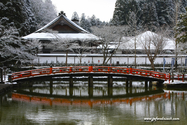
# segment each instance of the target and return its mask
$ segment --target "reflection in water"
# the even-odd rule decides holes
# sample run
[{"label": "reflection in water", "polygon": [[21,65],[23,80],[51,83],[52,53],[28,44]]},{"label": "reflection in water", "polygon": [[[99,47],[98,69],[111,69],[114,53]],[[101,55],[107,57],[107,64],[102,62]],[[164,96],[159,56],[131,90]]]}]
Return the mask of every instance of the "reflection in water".
[{"label": "reflection in water", "polygon": [[[25,93],[34,94],[34,93],[39,95],[41,94],[45,94],[47,96],[51,95],[52,96],[57,96],[55,95],[62,96],[80,96],[78,97],[85,96],[102,96],[123,95],[137,93],[149,92],[147,93],[148,95],[150,91],[153,91],[152,88],[133,88],[118,87],[114,88],[108,87],[74,87],[61,87],[57,86],[59,87],[34,87],[30,88],[22,89],[17,90],[18,93]],[[162,92],[162,90],[159,91]]]},{"label": "reflection in water", "polygon": [[[131,88],[119,87],[114,88],[100,87],[89,88],[87,87],[72,87],[57,86],[49,87],[37,87],[17,89],[17,90],[0,98],[0,125],[4,125],[13,124],[18,125],[22,124],[33,125],[48,125],[52,124],[57,125],[114,125],[133,124],[148,125],[152,124],[157,125],[163,124],[164,125],[172,125],[179,124],[184,125],[187,121],[187,109],[186,105],[187,101],[187,91],[172,91],[160,89],[152,88],[147,88],[147,89],[139,87],[140,88],[135,87]],[[145,121],[144,122],[144,118],[152,118],[157,117],[161,118],[163,117],[167,118],[171,117],[176,118],[180,118],[180,121],[158,121],[153,123]]]},{"label": "reflection in water", "polygon": [[28,102],[34,102],[46,104],[53,106],[51,105],[88,105],[92,107],[93,105],[110,104],[119,104],[124,103],[132,105],[133,102],[142,101],[147,101],[156,99],[167,98],[169,97],[167,93],[153,95],[141,97],[127,98],[121,98],[99,99],[77,99],[69,98],[71,99],[56,98],[52,99],[50,98],[42,97],[30,96],[16,93],[12,93],[12,99],[15,100],[23,101]]}]

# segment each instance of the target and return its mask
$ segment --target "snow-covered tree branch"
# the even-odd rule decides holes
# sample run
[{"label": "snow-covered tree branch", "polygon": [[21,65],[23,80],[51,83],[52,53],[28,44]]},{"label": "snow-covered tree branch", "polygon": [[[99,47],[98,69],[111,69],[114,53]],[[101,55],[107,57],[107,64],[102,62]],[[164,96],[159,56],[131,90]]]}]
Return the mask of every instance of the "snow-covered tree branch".
[{"label": "snow-covered tree branch", "polygon": [[34,53],[34,51],[33,44],[29,43],[29,41],[26,41],[22,39],[19,36],[18,30],[14,27],[9,27],[7,30],[4,26],[0,25],[0,55],[1,63],[0,65],[14,64],[18,61],[22,63],[23,62],[28,62],[33,59],[35,58]]}]

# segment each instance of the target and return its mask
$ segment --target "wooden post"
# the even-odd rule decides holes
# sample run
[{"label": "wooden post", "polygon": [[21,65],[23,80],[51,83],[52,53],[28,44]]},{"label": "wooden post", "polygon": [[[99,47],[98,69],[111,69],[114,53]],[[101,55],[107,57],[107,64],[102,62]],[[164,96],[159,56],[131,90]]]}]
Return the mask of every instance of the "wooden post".
[{"label": "wooden post", "polygon": [[149,81],[149,88],[152,88],[152,81]]},{"label": "wooden post", "polygon": [[130,80],[130,87],[132,87],[132,80]]},{"label": "wooden post", "polygon": [[53,93],[53,81],[51,77],[50,84],[50,95],[54,94]]},{"label": "wooden post", "polygon": [[93,87],[93,75],[89,75],[88,80],[89,88],[92,87]]},{"label": "wooden post", "polygon": [[126,86],[126,94],[128,94],[128,86]]},{"label": "wooden post", "polygon": [[93,66],[90,66],[89,68],[89,72],[92,72],[93,70]]},{"label": "wooden post", "polygon": [[108,96],[112,96],[113,94],[113,88],[112,87],[108,87]]},{"label": "wooden post", "polygon": [[130,87],[130,94],[132,94],[132,87]]},{"label": "wooden post", "polygon": [[69,87],[69,96],[73,96],[73,87]]},{"label": "wooden post", "polygon": [[58,57],[56,55],[56,65],[58,61]]},{"label": "wooden post", "polygon": [[146,89],[148,85],[148,81],[145,81],[145,87]]},{"label": "wooden post", "polygon": [[89,97],[93,97],[93,87],[89,87],[88,90]]},{"label": "wooden post", "polygon": [[108,87],[113,87],[113,80],[112,75],[108,75]]},{"label": "wooden post", "polygon": [[73,87],[73,78],[71,74],[69,77],[69,87]]},{"label": "wooden post", "polygon": [[132,66],[130,69],[130,74],[132,74]]},{"label": "wooden post", "polygon": [[126,81],[126,88],[128,88],[129,82],[127,78]]},{"label": "wooden post", "polygon": [[50,66],[50,73],[51,75],[53,71],[52,70],[52,66]]}]

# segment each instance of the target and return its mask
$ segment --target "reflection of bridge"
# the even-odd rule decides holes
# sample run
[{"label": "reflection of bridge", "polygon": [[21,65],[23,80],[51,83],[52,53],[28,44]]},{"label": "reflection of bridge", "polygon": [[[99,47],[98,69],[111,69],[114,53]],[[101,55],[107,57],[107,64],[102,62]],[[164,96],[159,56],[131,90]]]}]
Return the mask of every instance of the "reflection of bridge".
[{"label": "reflection of bridge", "polygon": [[97,98],[93,99],[85,98],[74,98],[76,99],[68,98],[54,98],[38,96],[33,96],[24,94],[14,93],[12,95],[12,99],[17,100],[21,100],[21,101],[42,103],[50,105],[83,105],[87,104],[91,106],[94,105],[100,104],[104,104],[123,103],[130,103],[131,106],[133,102],[141,101],[145,101],[152,100],[160,98],[168,98],[168,94],[166,93],[159,93],[162,91],[156,91],[151,94],[155,93],[153,94],[155,95],[148,95],[151,93],[145,94],[145,93],[141,95],[141,93],[138,97],[138,95],[130,97],[128,96],[123,97],[119,98]]},{"label": "reflection of bridge", "polygon": [[[107,87],[105,91],[101,90],[100,91],[101,96],[97,93],[96,92],[96,88],[91,87],[87,88],[87,95],[85,95],[84,91],[81,91],[80,89],[80,94],[74,91],[78,89],[73,87],[66,88],[66,92],[64,93],[62,92],[64,92],[62,88],[61,87],[60,92],[54,90],[54,87],[51,86],[47,88],[49,89],[44,89],[44,87],[41,88],[41,91],[39,88],[35,87],[29,88],[31,89],[26,89],[22,90],[20,89],[15,92],[26,95],[38,96],[42,97],[55,98],[68,98],[81,99],[90,98],[94,99],[113,98],[124,98],[131,97],[144,96],[149,95],[156,94],[164,92],[162,89],[154,90],[151,88],[147,89],[149,88],[140,89],[142,90],[138,92],[138,89],[134,88],[136,89],[126,87],[124,92],[122,93],[115,93],[115,91],[113,87]],[[43,88],[43,92],[42,90]]]},{"label": "reflection of bridge", "polygon": [[53,67],[42,69],[37,69],[24,71],[18,72],[13,73],[11,77],[12,79],[12,81],[18,81],[27,80],[33,78],[40,78],[45,77],[43,78],[49,77],[62,76],[66,76],[66,75],[70,76],[70,86],[74,86],[73,85],[72,79],[71,81],[72,76],[89,76],[89,85],[90,87],[93,86],[93,76],[108,76],[108,86],[111,87],[112,87],[112,76],[122,76],[127,77],[128,80],[131,79],[151,81],[159,81],[157,82],[162,83],[166,80],[170,78],[170,75],[164,73],[147,70],[137,69],[131,68],[117,67],[99,66],[75,66],[71,67]]}]

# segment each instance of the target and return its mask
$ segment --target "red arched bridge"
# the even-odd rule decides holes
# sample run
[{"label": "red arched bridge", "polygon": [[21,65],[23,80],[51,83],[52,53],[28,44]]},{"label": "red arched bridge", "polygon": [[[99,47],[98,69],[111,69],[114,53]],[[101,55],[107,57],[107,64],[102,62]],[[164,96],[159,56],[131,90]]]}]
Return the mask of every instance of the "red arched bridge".
[{"label": "red arched bridge", "polygon": [[124,76],[133,78],[135,77],[152,80],[153,81],[165,81],[171,78],[169,74],[153,71],[140,69],[128,68],[120,67],[102,66],[73,66],[71,67],[53,67],[41,69],[36,69],[24,71],[18,72],[13,73],[11,77],[12,79],[12,81],[18,81],[20,80],[33,78],[53,76],[61,76],[69,74],[77,75],[76,74],[80,75],[84,75],[93,74],[91,75],[97,74],[102,75],[100,74],[106,75],[111,74],[109,75],[116,76]]}]

